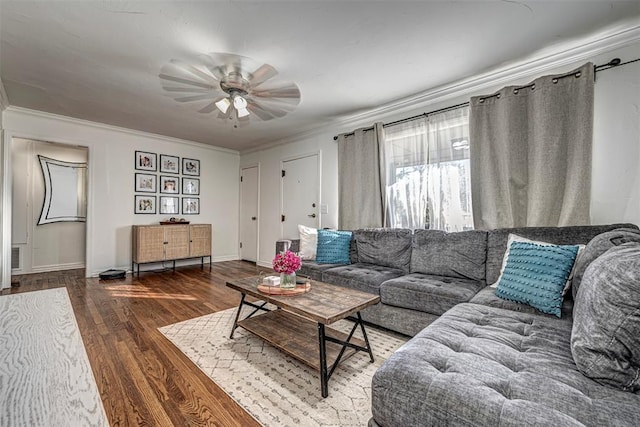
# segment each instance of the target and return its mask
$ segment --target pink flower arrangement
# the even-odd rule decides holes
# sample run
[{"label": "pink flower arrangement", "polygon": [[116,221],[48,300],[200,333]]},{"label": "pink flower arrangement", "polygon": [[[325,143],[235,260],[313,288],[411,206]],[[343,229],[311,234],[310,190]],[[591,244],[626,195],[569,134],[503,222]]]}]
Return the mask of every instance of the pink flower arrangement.
[{"label": "pink flower arrangement", "polygon": [[301,265],[301,259],[295,254],[288,250],[287,251],[281,252],[275,256],[272,262],[273,268],[278,273],[292,274],[296,271],[300,269]]}]

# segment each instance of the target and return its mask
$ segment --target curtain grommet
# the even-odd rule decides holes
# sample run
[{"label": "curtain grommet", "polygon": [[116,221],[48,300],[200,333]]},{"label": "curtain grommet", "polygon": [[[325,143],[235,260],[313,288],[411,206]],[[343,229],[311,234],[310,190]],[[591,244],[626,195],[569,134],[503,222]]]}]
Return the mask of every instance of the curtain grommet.
[{"label": "curtain grommet", "polygon": [[515,94],[518,94],[519,90],[517,88],[513,90],[514,95]]},{"label": "curtain grommet", "polygon": [[581,77],[581,72],[579,71],[575,73],[575,77],[577,78]]},{"label": "curtain grommet", "polygon": [[497,94],[496,97],[498,99],[500,99],[501,95],[499,94]]},{"label": "curtain grommet", "polygon": [[535,84],[533,84],[532,83],[531,88],[532,91],[535,90]]},{"label": "curtain grommet", "polygon": [[553,80],[552,78],[552,83],[555,84],[557,84],[559,80],[558,78],[554,78]]}]

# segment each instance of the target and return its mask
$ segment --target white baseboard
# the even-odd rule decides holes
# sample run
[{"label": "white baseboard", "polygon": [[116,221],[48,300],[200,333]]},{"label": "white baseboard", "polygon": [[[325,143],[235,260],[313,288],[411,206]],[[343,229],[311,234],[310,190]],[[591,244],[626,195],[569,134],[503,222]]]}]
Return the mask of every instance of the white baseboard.
[{"label": "white baseboard", "polygon": [[86,267],[85,263],[70,263],[66,264],[57,264],[41,266],[32,266],[31,271],[22,273],[19,274],[39,273],[46,272],[59,271],[75,269],[83,269]]}]

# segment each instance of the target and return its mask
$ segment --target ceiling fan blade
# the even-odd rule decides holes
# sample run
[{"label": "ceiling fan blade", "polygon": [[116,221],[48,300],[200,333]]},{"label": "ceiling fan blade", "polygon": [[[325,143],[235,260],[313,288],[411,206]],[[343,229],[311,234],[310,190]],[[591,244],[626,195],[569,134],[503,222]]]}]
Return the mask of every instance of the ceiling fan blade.
[{"label": "ceiling fan blade", "polygon": [[264,121],[267,121],[276,118],[276,116],[272,114],[261,106],[261,105],[253,100],[248,100],[247,108],[251,113],[259,118]]},{"label": "ceiling fan blade", "polygon": [[179,102],[187,102],[203,100],[211,99],[216,95],[210,94],[212,93],[208,93],[206,94],[194,95],[182,97],[175,97],[174,99]]},{"label": "ceiling fan blade", "polygon": [[[264,120],[269,120],[273,118],[286,116],[285,115],[289,112],[285,110],[274,106],[269,106],[262,100],[258,101],[254,100],[250,100],[248,103],[248,107],[249,111],[254,112],[256,115]],[[260,115],[262,115],[269,118],[264,118]]]},{"label": "ceiling fan blade", "polygon": [[255,90],[251,90],[251,95],[257,97],[262,98],[277,99],[285,103],[296,105],[300,102],[300,91],[297,85],[293,83],[284,83],[284,84],[277,86]]},{"label": "ceiling fan blade", "polygon": [[252,77],[248,80],[252,86],[252,87],[256,87],[268,80],[276,76],[278,73],[275,68],[268,64],[264,64],[261,66],[252,73]]},{"label": "ceiling fan blade", "polygon": [[254,60],[244,56],[228,53],[218,53],[214,52],[206,55],[200,55],[203,61],[209,71],[220,80],[227,75],[231,73],[238,73],[248,80],[250,77],[250,70],[255,70],[259,68],[260,64]]},{"label": "ceiling fan blade", "polygon": [[209,89],[217,89],[214,85],[207,83],[191,80],[186,78],[176,77],[162,73],[158,76],[162,79],[166,81],[174,82],[197,87]]},{"label": "ceiling fan blade", "polygon": [[175,59],[172,59],[168,65],[167,63],[162,71],[166,74],[177,76],[183,75],[184,76],[189,74],[195,77],[200,79],[204,82],[215,84],[217,79],[213,75],[206,73],[201,70],[190,64],[185,63]]},{"label": "ceiling fan blade", "polygon": [[199,88],[193,87],[181,86],[183,87],[175,86],[167,86],[163,85],[163,89],[168,92],[198,93],[208,93],[212,92],[212,89]]}]

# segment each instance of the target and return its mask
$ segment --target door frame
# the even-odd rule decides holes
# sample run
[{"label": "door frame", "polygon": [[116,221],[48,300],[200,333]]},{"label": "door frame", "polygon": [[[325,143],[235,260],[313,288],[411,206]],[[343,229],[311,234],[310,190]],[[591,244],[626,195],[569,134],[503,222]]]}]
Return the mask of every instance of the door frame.
[{"label": "door frame", "polygon": [[[305,153],[284,157],[280,160],[280,171],[284,170],[284,163],[290,161],[296,160],[308,157],[317,156],[317,176],[318,188],[317,186],[318,194],[318,228],[322,228],[322,211],[321,207],[322,203],[322,150],[318,150]],[[283,177],[280,177],[280,215],[282,215],[284,210],[284,200]],[[280,236],[283,236],[284,230],[283,222],[280,220]]]},{"label": "door frame", "polygon": [[89,277],[89,273],[92,269],[92,248],[93,238],[91,225],[93,221],[93,181],[92,154],[91,145],[78,141],[72,141],[24,132],[15,133],[4,128],[2,139],[2,194],[2,219],[2,243],[1,276],[2,282],[0,288],[9,288],[11,284],[11,253],[12,231],[12,187],[13,183],[12,174],[12,147],[14,138],[33,140],[75,146],[81,146],[87,149],[87,209],[85,227],[85,277]]},{"label": "door frame", "polygon": [[239,237],[238,246],[238,259],[242,259],[242,252],[240,246],[241,231],[242,199],[243,201],[242,187],[242,183],[240,180],[243,170],[255,167],[257,167],[257,208],[258,220],[256,234],[256,252],[255,257],[257,265],[259,259],[260,239],[260,230],[261,228],[260,223],[262,218],[261,211],[261,167],[260,162],[240,166],[239,172],[240,189],[239,200],[239,204],[238,239]]}]

